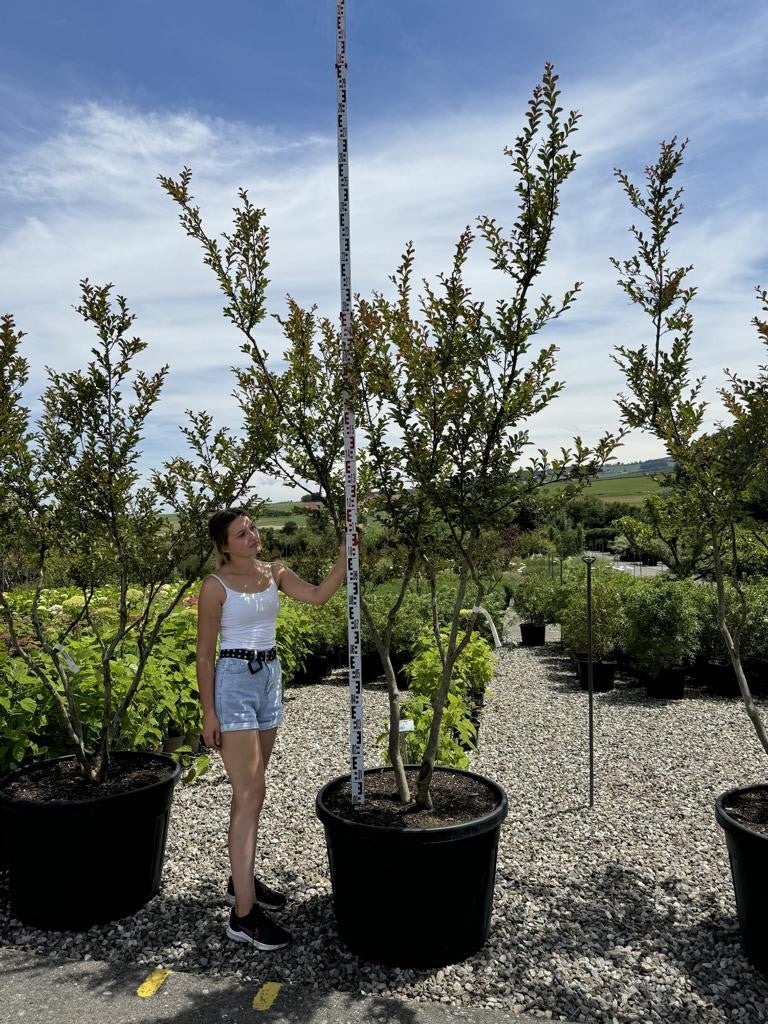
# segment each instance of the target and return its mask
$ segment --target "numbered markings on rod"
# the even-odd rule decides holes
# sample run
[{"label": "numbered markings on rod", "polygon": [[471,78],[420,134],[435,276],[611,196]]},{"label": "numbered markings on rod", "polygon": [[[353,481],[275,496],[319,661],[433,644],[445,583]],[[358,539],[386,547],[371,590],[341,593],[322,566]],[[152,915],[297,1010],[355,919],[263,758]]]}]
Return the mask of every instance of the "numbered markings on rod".
[{"label": "numbered markings on rod", "polygon": [[252,1007],[256,1010],[267,1010],[271,1008],[277,997],[282,987],[282,983],[264,983],[261,987],[253,999]]},{"label": "numbered markings on rod", "polygon": [[136,989],[136,995],[142,998],[149,998],[154,996],[172,972],[168,969],[156,969],[149,975],[141,985]]}]

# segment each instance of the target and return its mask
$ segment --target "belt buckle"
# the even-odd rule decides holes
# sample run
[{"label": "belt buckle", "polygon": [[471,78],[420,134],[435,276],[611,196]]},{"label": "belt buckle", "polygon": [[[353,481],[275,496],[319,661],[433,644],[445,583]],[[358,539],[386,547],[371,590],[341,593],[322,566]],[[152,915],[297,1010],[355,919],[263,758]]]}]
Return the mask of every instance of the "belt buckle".
[{"label": "belt buckle", "polygon": [[[252,674],[257,674],[263,670],[263,659],[258,657],[258,655],[252,659],[248,659],[247,663],[249,670]],[[256,668],[253,667],[255,661],[259,667]]]}]

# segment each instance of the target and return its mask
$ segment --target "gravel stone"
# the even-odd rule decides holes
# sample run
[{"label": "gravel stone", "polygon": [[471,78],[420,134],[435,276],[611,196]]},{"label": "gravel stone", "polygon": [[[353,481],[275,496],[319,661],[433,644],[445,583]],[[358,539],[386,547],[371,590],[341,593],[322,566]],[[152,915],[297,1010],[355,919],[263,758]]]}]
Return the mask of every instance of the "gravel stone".
[{"label": "gravel stone", "polygon": [[[257,857],[257,872],[288,894],[288,907],[276,917],[295,935],[291,949],[267,955],[225,939],[228,909],[222,898],[229,871],[226,846],[230,791],[220,758],[213,756],[211,772],[194,784],[176,789],[161,894],[133,917],[78,933],[46,933],[25,927],[10,916],[6,878],[0,875],[0,927],[5,945],[42,953],[53,948],[70,958],[144,964],[257,981],[268,978],[315,989],[396,996],[601,1024],[768,1022],[768,983],[757,975],[741,953],[725,840],[714,820],[713,801],[722,790],[765,780],[766,760],[740,702],[693,691],[684,701],[652,701],[622,678],[613,692],[595,695],[595,805],[588,808],[587,701],[557,643],[540,648],[503,647],[497,654],[492,697],[484,709],[473,769],[499,782],[509,794],[509,814],[501,834],[491,935],[484,948],[466,963],[430,970],[402,970],[369,964],[350,954],[337,938],[323,829],[314,812],[315,794],[328,779],[348,772],[348,695],[345,673],[336,672],[321,683],[286,689],[286,718],[271,761]],[[365,687],[364,726],[367,766],[383,762],[374,741],[387,718],[386,689],[381,682]],[[54,846],[51,877],[56,885]],[[514,618],[505,634],[514,637]]]}]

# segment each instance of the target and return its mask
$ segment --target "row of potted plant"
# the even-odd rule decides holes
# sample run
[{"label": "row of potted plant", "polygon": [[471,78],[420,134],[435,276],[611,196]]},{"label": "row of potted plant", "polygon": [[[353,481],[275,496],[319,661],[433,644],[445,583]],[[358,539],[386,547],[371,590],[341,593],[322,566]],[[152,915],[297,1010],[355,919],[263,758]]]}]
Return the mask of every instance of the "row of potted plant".
[{"label": "row of potted plant", "polygon": [[[716,692],[739,693],[717,622],[717,594],[714,586],[704,581],[671,578],[661,575],[647,580],[616,571],[608,563],[596,563],[592,571],[592,651],[595,667],[597,688],[611,688],[613,667],[620,664],[640,677],[654,694],[681,695],[685,673],[694,672]],[[541,573],[525,572],[513,600],[520,617],[533,623],[560,622],[563,644],[582,665],[587,652],[587,598],[584,566],[576,559],[567,569],[563,585]],[[747,613],[741,648],[747,666],[757,678],[768,663],[768,625],[764,611],[768,605],[768,580],[762,579],[743,584]],[[726,584],[725,600],[734,607],[738,599],[736,592]]]}]

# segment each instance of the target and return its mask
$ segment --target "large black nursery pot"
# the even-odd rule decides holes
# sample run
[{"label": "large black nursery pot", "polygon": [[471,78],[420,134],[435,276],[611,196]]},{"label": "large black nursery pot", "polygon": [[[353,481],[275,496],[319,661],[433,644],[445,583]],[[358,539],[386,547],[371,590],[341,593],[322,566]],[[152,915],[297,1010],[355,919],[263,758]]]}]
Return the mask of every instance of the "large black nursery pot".
[{"label": "large black nursery pot", "polygon": [[[316,797],[316,812],[325,829],[337,924],[341,939],[353,953],[372,962],[406,968],[437,967],[460,961],[475,953],[487,939],[490,927],[500,827],[508,812],[507,795],[499,785],[481,775],[438,766],[434,773],[447,772],[468,776],[492,792],[496,806],[491,812],[460,824],[437,828],[401,828],[352,822],[329,809],[326,802],[330,793],[349,780],[349,774],[327,782]],[[392,774],[392,768],[367,769],[365,776],[383,772]]]},{"label": "large black nursery pot", "polygon": [[79,800],[32,800],[15,798],[4,790],[11,779],[49,771],[59,762],[75,760],[71,756],[37,763],[10,773],[0,780],[0,824],[8,839],[10,893],[13,915],[24,923],[40,928],[79,930],[132,914],[146,904],[159,890],[173,790],[181,771],[179,764],[163,754],[120,752],[111,754],[113,762],[131,759],[152,768],[156,779],[134,790]]},{"label": "large black nursery pot", "polygon": [[522,646],[543,646],[545,643],[545,635],[546,625],[535,623],[520,623],[521,637],[521,642]]},{"label": "large black nursery pot", "polygon": [[715,806],[715,815],[718,823],[725,831],[742,942],[747,957],[756,968],[768,979],[768,855],[768,836],[753,830],[732,816],[726,808],[736,800],[756,794],[768,800],[768,785],[758,785],[730,790],[717,798]]}]

